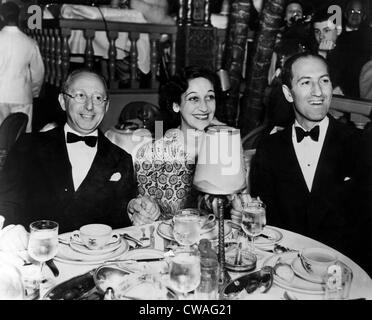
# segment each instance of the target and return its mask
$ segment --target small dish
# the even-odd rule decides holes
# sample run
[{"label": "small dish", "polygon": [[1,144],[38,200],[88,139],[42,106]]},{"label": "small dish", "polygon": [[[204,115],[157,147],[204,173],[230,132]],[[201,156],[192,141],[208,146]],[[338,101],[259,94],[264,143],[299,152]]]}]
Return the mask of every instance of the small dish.
[{"label": "small dish", "polygon": [[257,261],[257,257],[248,250],[246,249],[240,249],[241,258],[240,259],[241,264],[236,264],[236,258],[238,254],[238,245],[236,244],[229,246],[229,247],[225,254],[225,263],[226,269],[227,269],[234,272],[245,272],[253,270],[256,268]]},{"label": "small dish", "polygon": [[324,281],[321,276],[320,276],[313,274],[308,273],[304,268],[301,262],[301,261],[300,257],[297,257],[292,261],[291,266],[292,268],[295,273],[295,274],[304,279],[311,282],[322,284],[324,283]]}]

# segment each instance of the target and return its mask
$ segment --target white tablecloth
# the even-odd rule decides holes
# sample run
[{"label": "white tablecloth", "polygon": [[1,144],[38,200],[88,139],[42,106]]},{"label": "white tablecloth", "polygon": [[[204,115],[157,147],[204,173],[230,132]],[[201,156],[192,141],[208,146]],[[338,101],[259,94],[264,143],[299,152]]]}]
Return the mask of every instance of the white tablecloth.
[{"label": "white tablecloth", "polygon": [[[349,298],[359,298],[363,297],[368,299],[372,299],[372,280],[363,269],[350,259],[339,252],[319,242],[304,236],[282,229],[276,228],[283,233],[283,238],[280,244],[295,249],[301,249],[307,247],[325,247],[336,252],[338,258],[352,269],[354,277],[351,286]],[[60,276],[54,279],[56,285],[73,277],[84,273],[97,267],[93,265],[75,265],[55,261],[60,271]],[[296,298],[305,300],[324,299],[321,295],[304,294],[296,292],[291,292]],[[284,291],[286,290],[274,284],[270,290],[269,293],[273,295],[283,297]],[[155,230],[155,248],[158,249],[163,250],[164,246],[164,239],[158,235]],[[257,269],[261,269],[264,259],[262,259],[257,262]],[[237,273],[230,273],[233,279],[241,275]],[[149,225],[146,225],[146,234],[149,235]],[[122,233],[128,229],[125,228],[116,230]],[[265,257],[269,257],[271,253],[265,253]],[[51,272],[46,267],[47,272]],[[157,227],[158,222],[154,223]],[[133,229],[138,227],[129,227]]]}]

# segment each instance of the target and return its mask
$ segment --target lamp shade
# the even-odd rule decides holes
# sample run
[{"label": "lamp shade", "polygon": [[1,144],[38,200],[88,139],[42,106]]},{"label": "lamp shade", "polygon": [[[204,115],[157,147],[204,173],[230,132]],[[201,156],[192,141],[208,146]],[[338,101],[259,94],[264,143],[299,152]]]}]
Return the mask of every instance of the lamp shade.
[{"label": "lamp shade", "polygon": [[193,184],[196,189],[205,193],[220,195],[225,195],[235,193],[241,190],[245,187],[245,177],[243,163],[243,157],[240,132],[241,130],[226,126],[214,126],[208,128],[203,137],[199,151],[194,176]]}]

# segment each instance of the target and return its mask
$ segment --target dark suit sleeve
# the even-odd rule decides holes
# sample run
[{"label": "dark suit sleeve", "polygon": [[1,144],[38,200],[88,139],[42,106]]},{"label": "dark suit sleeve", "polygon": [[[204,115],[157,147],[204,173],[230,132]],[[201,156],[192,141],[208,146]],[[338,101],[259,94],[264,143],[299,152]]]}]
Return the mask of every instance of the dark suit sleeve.
[{"label": "dark suit sleeve", "polygon": [[5,216],[5,225],[10,224],[22,223],[17,214],[24,199],[25,193],[22,182],[22,179],[27,169],[27,161],[31,156],[30,151],[31,151],[30,147],[32,144],[32,139],[28,134],[19,139],[10,151],[6,159],[5,165],[0,173],[0,215]]},{"label": "dark suit sleeve", "polygon": [[281,225],[279,220],[279,216],[276,209],[277,207],[275,199],[275,179],[273,175],[273,170],[270,159],[273,157],[270,154],[270,148],[266,138],[260,144],[257,149],[256,153],[252,160],[252,166],[250,174],[251,188],[251,195],[257,197],[258,195],[266,205],[267,222],[271,225]]}]

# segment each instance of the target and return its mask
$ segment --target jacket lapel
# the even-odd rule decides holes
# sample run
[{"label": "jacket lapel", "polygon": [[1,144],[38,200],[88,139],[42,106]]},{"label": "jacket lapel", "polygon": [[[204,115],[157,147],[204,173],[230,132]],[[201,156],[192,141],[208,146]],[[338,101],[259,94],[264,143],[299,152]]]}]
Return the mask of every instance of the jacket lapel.
[{"label": "jacket lapel", "polygon": [[281,156],[280,158],[283,163],[279,166],[282,168],[286,168],[288,170],[288,174],[292,175],[293,178],[299,190],[304,190],[301,192],[305,192],[309,193],[303,174],[296,155],[292,140],[292,126],[290,126],[283,130],[281,151]]},{"label": "jacket lapel", "polygon": [[101,131],[98,131],[97,152],[93,161],[91,167],[86,176],[79,187],[75,192],[81,192],[85,190],[90,189],[94,186],[100,186],[110,179],[113,169],[114,169],[115,159],[112,154],[109,142],[106,139]]},{"label": "jacket lapel", "polygon": [[43,160],[42,162],[44,165],[46,174],[50,176],[50,180],[58,192],[62,189],[70,194],[74,189],[72,177],[72,170],[70,162],[68,156],[64,133],[63,126],[49,131],[45,133],[45,141],[41,147],[40,156]]},{"label": "jacket lapel", "polygon": [[316,170],[314,176],[312,191],[314,194],[318,193],[322,185],[328,185],[327,180],[329,178],[329,174],[327,172],[331,167],[336,165],[331,163],[334,149],[333,145],[337,144],[337,141],[335,141],[334,128],[335,124],[332,118],[329,117],[329,123],[322,148],[319,158]]}]

